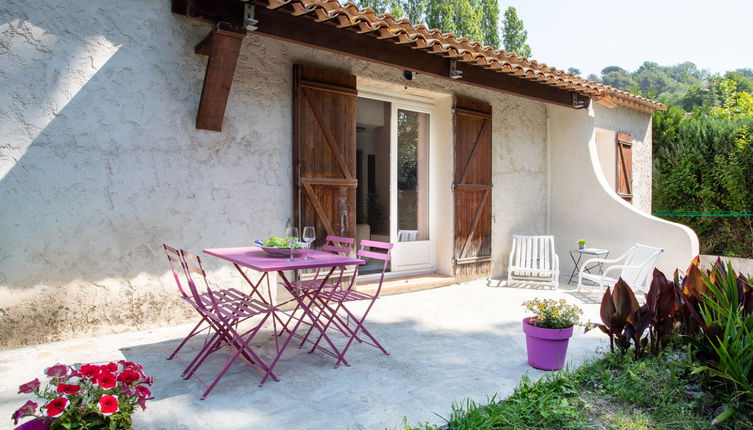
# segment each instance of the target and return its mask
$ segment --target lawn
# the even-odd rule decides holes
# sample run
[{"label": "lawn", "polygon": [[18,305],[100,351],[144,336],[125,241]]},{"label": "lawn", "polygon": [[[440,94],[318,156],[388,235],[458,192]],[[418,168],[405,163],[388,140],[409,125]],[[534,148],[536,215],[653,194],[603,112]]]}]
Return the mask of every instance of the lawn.
[{"label": "lawn", "polygon": [[[448,428],[453,430],[518,429],[540,428],[553,429],[704,429],[712,427],[714,419],[725,411],[730,399],[723,390],[703,391],[702,375],[693,374],[693,363],[687,352],[680,349],[668,349],[657,357],[649,356],[636,360],[632,354],[623,355],[607,352],[600,358],[587,363],[577,369],[564,370],[534,381],[524,376],[512,395],[500,402],[494,396],[483,406],[470,401],[454,406],[448,416],[441,416],[447,423],[443,426],[434,426],[426,424],[404,425],[403,430],[422,430]],[[740,411],[732,412],[718,428],[751,428],[748,418]]]}]

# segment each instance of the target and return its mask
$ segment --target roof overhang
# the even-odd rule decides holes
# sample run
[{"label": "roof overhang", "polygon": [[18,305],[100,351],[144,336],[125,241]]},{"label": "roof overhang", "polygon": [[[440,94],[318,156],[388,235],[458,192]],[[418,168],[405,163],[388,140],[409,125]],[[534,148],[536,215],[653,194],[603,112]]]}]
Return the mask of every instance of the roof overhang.
[{"label": "roof overhang", "polygon": [[[343,6],[336,0],[256,0],[245,2],[238,0],[173,0],[173,12],[190,18],[212,23],[216,26],[207,38],[217,35],[220,28],[225,33],[235,31],[242,38],[248,32],[308,46],[442,79],[450,80],[565,107],[579,109],[588,108],[592,98],[607,106],[620,105],[647,112],[663,108],[661,104],[614,89],[512,54],[434,30],[428,30],[424,25],[413,25],[406,20],[395,21],[389,14],[377,15],[370,9],[360,9],[351,2]],[[210,64],[215,66],[215,76],[220,75],[224,80],[218,84],[206,81],[210,78],[209,65],[202,93],[202,102],[210,98],[212,103],[204,103],[205,107],[221,103],[221,107],[209,109],[214,118],[199,118],[208,113],[200,108],[196,127],[219,131],[224,109],[232,78],[217,72],[223,67],[234,71],[237,53],[229,55],[226,48],[221,58],[212,60],[212,43],[205,40],[201,53],[210,55]],[[212,124],[214,128],[199,127],[199,123]],[[227,38],[218,36],[214,40],[222,41]],[[213,93],[205,94],[209,85]]]}]

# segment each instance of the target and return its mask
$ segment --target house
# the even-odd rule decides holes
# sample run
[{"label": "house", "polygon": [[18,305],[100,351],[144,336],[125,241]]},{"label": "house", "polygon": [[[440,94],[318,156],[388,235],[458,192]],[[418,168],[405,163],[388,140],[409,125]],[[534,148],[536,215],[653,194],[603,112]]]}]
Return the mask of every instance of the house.
[{"label": "house", "polygon": [[[505,275],[511,234],[554,234],[564,271],[569,270],[566,252],[582,238],[618,253],[637,241],[666,248],[660,269],[684,268],[699,247],[691,229],[651,217],[651,114],[660,104],[477,43],[330,0],[260,0],[249,4],[236,0],[140,0],[113,5],[82,1],[12,2],[2,10],[0,84],[0,224],[3,230],[0,251],[0,345],[5,347],[183,321],[190,311],[180,304],[159,245],[165,242],[198,252],[201,248],[249,245],[253,240],[283,233],[286,224],[315,225],[320,238],[327,234],[395,241],[391,276],[437,273],[462,279]],[[238,281],[230,267],[208,259],[212,279],[219,284]]]}]

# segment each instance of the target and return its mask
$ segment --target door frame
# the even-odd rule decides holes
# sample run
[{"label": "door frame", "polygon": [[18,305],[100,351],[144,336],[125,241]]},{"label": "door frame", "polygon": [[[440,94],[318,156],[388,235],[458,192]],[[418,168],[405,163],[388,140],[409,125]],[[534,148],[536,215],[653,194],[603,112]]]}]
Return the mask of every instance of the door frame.
[{"label": "door frame", "polygon": [[[432,273],[436,272],[436,248],[437,244],[436,217],[438,217],[436,176],[437,172],[436,163],[437,159],[436,138],[436,100],[431,98],[412,95],[408,96],[392,93],[381,88],[374,88],[358,83],[358,97],[376,100],[390,103],[391,107],[390,124],[390,240],[395,246],[392,251],[393,259],[391,263],[391,270],[386,277],[410,276],[414,275]],[[397,109],[429,114],[429,140],[428,144],[429,172],[429,240],[425,241],[405,242],[397,242],[397,192],[395,184],[397,183],[397,158],[393,155],[397,153]],[[429,259],[424,263],[411,265],[401,265],[399,261],[401,256],[411,252],[428,252]],[[359,279],[368,280],[379,275],[365,275]]]}]

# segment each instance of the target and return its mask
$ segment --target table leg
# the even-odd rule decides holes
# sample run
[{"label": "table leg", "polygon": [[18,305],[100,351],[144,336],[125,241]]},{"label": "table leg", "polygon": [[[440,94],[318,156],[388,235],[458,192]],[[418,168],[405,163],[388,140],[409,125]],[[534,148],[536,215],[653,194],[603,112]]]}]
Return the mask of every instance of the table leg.
[{"label": "table leg", "polygon": [[576,274],[580,271],[579,268],[579,263],[582,257],[582,253],[578,252],[578,258],[576,262],[576,260],[571,251],[570,253],[571,259],[573,262],[575,267],[574,268],[572,272],[568,281],[568,285],[570,285],[575,275]]},{"label": "table leg", "polygon": [[[341,362],[347,366],[350,364],[345,360],[343,355],[327,335],[325,330],[320,325],[318,316],[314,314],[314,310],[312,306],[315,306],[318,300],[322,300],[319,297],[327,283],[328,279],[336,268],[334,266],[330,271],[327,276],[320,284],[313,294],[301,296],[295,295],[301,308],[305,314],[311,321],[311,326],[316,329],[329,345],[332,350],[331,352],[318,346],[318,348],[324,352],[326,352],[337,359],[337,365]],[[280,272],[280,276],[284,281],[292,290],[292,286],[287,280],[284,273]],[[310,296],[310,301],[311,307],[304,299]],[[299,323],[296,327],[301,324],[299,320]]]},{"label": "table leg", "polygon": [[[285,340],[277,352],[276,356],[270,364],[266,375],[261,379],[260,386],[264,384],[268,376],[272,373],[274,368],[284,352],[291,340],[295,335],[295,333],[302,322],[304,318],[299,318],[292,330],[289,330],[290,334]],[[278,272],[286,287],[290,291],[294,298],[304,311],[308,315],[307,307],[301,298],[296,293],[292,285],[284,275],[282,271]],[[325,284],[334,271],[336,267],[333,267],[324,278],[322,282],[322,288]],[[336,354],[340,356],[339,351],[332,345]]]}]

